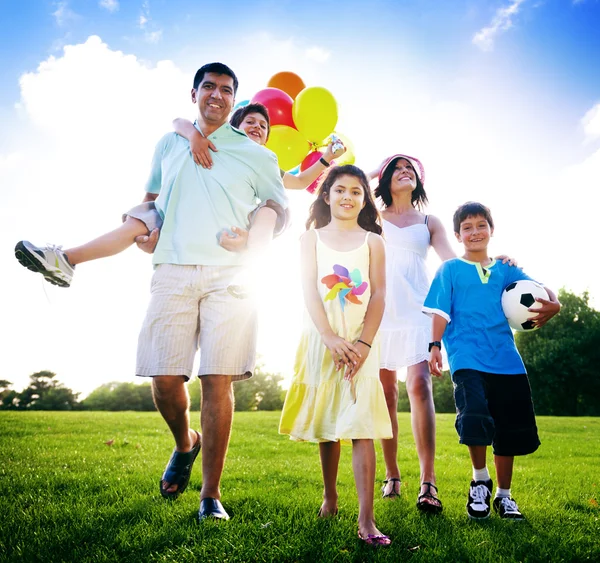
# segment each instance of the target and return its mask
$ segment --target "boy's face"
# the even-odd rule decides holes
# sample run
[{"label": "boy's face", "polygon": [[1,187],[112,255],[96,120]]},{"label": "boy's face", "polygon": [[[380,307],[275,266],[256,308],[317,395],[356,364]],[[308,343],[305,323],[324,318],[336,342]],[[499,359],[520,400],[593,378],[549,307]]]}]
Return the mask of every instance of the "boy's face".
[{"label": "boy's face", "polygon": [[486,250],[489,243],[489,240],[493,233],[493,230],[484,216],[480,215],[469,216],[460,223],[460,232],[455,234],[458,242],[462,243],[467,251],[474,252]]}]

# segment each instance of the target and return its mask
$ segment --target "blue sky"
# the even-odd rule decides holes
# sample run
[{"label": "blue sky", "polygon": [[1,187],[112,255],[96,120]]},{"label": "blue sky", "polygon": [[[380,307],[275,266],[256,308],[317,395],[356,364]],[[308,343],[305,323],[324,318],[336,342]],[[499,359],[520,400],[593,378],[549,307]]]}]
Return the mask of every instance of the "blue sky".
[{"label": "blue sky", "polygon": [[[178,116],[194,118],[189,96],[191,77],[200,65],[217,59],[230,65],[241,79],[238,100],[250,98],[274,73],[286,70],[298,73],[308,86],[326,86],[337,99],[340,118],[336,129],[353,141],[358,165],[369,170],[391,153],[404,152],[422,158],[427,172],[428,211],[440,217],[450,232],[453,209],[465,200],[479,200],[491,207],[497,226],[491,251],[515,256],[528,273],[556,290],[562,286],[579,293],[588,289],[596,307],[600,307],[600,277],[588,264],[594,249],[600,188],[600,0],[398,1],[305,3],[293,1],[206,3],[173,0],[165,1],[70,0],[58,1],[0,2],[0,119],[0,191],[4,219],[0,225],[0,256],[7,272],[0,280],[4,338],[12,344],[4,362],[18,388],[34,370],[53,369],[72,388],[85,392],[108,380],[132,380],[137,335],[145,310],[151,268],[147,257],[132,249],[117,257],[80,266],[71,290],[48,286],[13,260],[13,245],[21,239],[75,246],[117,226],[121,213],[140,200],[154,144]],[[289,377],[302,311],[299,288],[266,287],[259,350],[271,367]],[[297,240],[310,198],[307,194],[291,194],[296,226],[273,245],[272,279],[284,269],[297,283]],[[432,271],[440,263],[431,256]]]}]

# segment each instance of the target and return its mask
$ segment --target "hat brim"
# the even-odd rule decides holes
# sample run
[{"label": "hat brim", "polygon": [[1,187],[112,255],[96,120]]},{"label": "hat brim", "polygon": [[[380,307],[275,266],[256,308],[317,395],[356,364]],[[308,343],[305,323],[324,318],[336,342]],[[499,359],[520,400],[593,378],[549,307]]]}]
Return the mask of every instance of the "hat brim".
[{"label": "hat brim", "polygon": [[380,181],[385,171],[392,162],[397,159],[403,158],[409,161],[413,166],[423,186],[425,182],[425,175],[424,168],[422,164],[419,159],[403,154],[395,154],[387,159],[381,168],[379,174],[378,180]]}]

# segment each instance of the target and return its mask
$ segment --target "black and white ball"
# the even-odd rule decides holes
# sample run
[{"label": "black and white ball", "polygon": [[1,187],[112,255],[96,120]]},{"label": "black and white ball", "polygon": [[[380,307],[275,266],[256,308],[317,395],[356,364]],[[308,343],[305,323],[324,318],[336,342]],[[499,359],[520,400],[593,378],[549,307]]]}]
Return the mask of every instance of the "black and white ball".
[{"label": "black and white ball", "polygon": [[528,311],[528,308],[539,308],[542,304],[536,301],[535,298],[549,299],[547,292],[541,285],[535,282],[527,280],[521,280],[511,284],[504,289],[502,296],[502,308],[511,328],[517,331],[530,331],[539,328],[530,320],[538,314]]}]

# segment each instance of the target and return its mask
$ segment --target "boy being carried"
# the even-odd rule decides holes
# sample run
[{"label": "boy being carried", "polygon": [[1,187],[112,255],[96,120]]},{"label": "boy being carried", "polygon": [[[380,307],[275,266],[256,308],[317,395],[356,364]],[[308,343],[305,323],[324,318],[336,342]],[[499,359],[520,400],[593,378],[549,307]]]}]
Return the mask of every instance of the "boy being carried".
[{"label": "boy being carried", "polygon": [[[473,468],[467,504],[467,515],[473,519],[488,519],[491,509],[492,481],[486,465],[487,446],[492,444],[496,469],[497,485],[493,506],[501,518],[520,520],[524,518],[510,493],[514,456],[530,454],[540,446],[529,383],[524,364],[515,345],[513,334],[503,313],[501,299],[503,290],[514,281],[532,279],[521,270],[488,257],[488,244],[495,228],[490,210],[482,204],[469,202],[457,208],[453,219],[455,236],[465,249],[464,257],[447,260],[439,268],[424,303],[423,311],[433,317],[429,365],[432,375],[442,376],[441,339],[447,350],[453,384],[457,415],[455,426],[462,443],[468,446]],[[552,291],[546,288],[551,300],[537,299],[543,305],[538,309],[531,309],[539,314],[532,320],[540,327],[560,311],[560,304]]]}]

